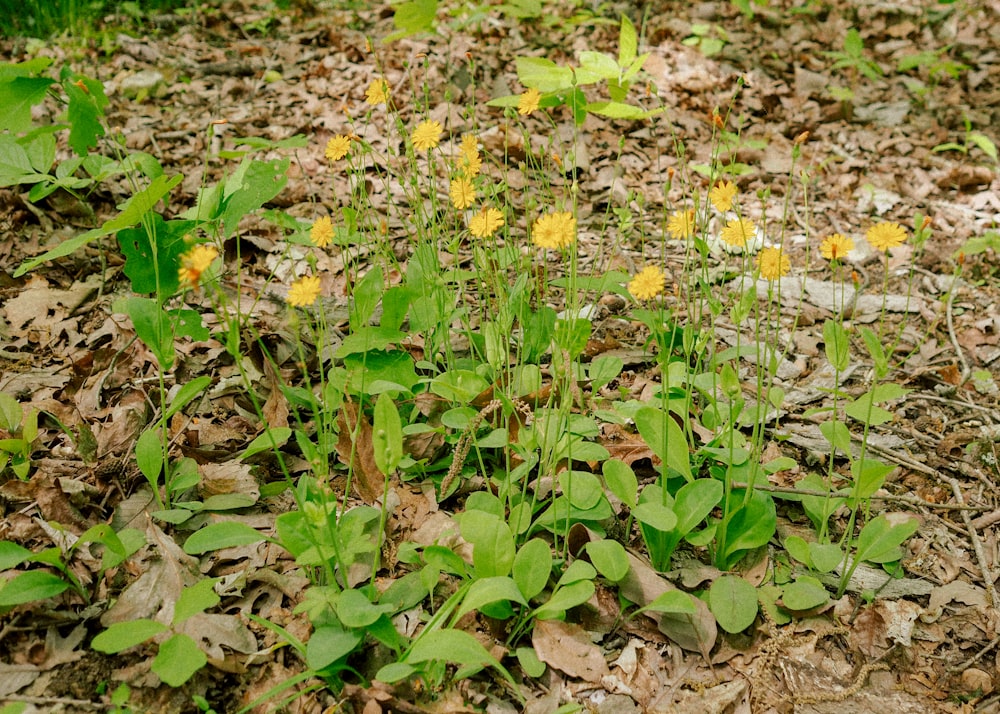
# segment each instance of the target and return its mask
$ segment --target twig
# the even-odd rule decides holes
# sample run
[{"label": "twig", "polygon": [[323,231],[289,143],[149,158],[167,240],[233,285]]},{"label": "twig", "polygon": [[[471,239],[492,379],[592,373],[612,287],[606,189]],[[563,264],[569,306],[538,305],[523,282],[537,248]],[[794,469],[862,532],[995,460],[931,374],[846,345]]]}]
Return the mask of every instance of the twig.
[{"label": "twig", "polygon": [[98,711],[105,709],[105,705],[87,700],[59,697],[22,696],[18,695],[6,695],[0,697],[0,701],[22,702],[31,704],[50,705],[64,705]]},{"label": "twig", "polygon": [[954,326],[953,312],[952,307],[957,289],[957,285],[953,285],[951,290],[949,291],[945,309],[946,311],[946,322],[951,343],[956,353],[962,367],[961,378],[959,384],[964,384],[971,374],[971,370],[963,352],[958,342]]},{"label": "twig", "polygon": [[1000,643],[1000,635],[998,635],[988,644],[960,665],[949,667],[947,671],[952,674],[963,672],[969,667],[976,663],[980,659]]},{"label": "twig", "polygon": [[[890,494],[882,495],[875,494],[869,497],[873,500],[899,502],[922,508],[953,511],[974,511],[978,512],[990,510],[991,506],[978,506],[963,504],[942,504],[932,503],[911,495],[894,495]],[[773,493],[787,494],[801,496],[831,497],[840,498],[846,497],[833,492],[827,492],[815,490],[809,490],[775,486],[768,484],[754,484],[752,489]],[[734,481],[732,488],[748,488],[749,484]]]},{"label": "twig", "polygon": [[[1000,598],[997,593],[992,572],[989,566],[977,531],[974,527],[967,511],[962,511],[961,515],[980,567],[990,600],[990,605],[995,608],[1000,606]],[[960,504],[964,505],[964,501],[960,487],[956,479],[942,474],[939,477],[948,482],[951,486],[956,499]]]}]

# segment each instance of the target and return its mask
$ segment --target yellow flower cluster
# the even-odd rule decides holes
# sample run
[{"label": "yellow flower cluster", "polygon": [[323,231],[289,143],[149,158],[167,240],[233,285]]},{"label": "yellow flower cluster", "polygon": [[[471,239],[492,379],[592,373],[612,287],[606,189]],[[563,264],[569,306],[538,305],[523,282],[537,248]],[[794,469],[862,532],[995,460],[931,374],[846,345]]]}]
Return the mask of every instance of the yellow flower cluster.
[{"label": "yellow flower cluster", "polygon": [[212,263],[219,255],[218,250],[214,245],[202,244],[192,248],[181,256],[181,266],[178,271],[178,276],[182,285],[196,287],[202,274],[210,267]]},{"label": "yellow flower cluster", "polygon": [[761,277],[769,281],[774,281],[785,275],[790,271],[791,265],[790,260],[780,247],[765,247],[757,257],[757,266],[760,272]]},{"label": "yellow flower cluster", "polygon": [[532,234],[533,242],[539,247],[549,249],[559,249],[567,247],[574,242],[576,235],[576,220],[570,212],[553,212],[537,219],[533,226]]},{"label": "yellow flower cluster", "polygon": [[854,241],[850,238],[838,233],[825,237],[820,246],[820,252],[823,257],[831,261],[838,261],[844,258],[848,253],[854,249]]},{"label": "yellow flower cluster", "polygon": [[527,116],[539,108],[541,96],[540,92],[534,88],[530,88],[519,96],[518,107],[518,114]]},{"label": "yellow flower cluster", "polygon": [[325,156],[332,161],[338,161],[344,158],[348,153],[350,149],[351,141],[350,137],[343,135],[336,135],[328,141],[325,151]]},{"label": "yellow flower cluster", "polygon": [[331,219],[327,216],[323,216],[316,220],[310,230],[310,238],[313,244],[318,247],[324,247],[328,245],[332,242],[334,235],[334,231]]},{"label": "yellow flower cluster", "polygon": [[490,237],[501,227],[505,224],[505,220],[503,215],[498,209],[484,207],[469,220],[469,229],[473,236],[480,238]]},{"label": "yellow flower cluster", "polygon": [[742,248],[746,246],[749,239],[754,237],[756,232],[756,227],[753,221],[747,218],[735,218],[728,221],[726,225],[721,231],[720,236],[723,241],[735,248]]},{"label": "yellow flower cluster", "polygon": [[714,207],[721,212],[726,212],[732,209],[737,193],[737,187],[732,181],[721,181],[710,191],[709,198]]},{"label": "yellow flower cluster", "polygon": [[438,146],[441,136],[443,132],[443,128],[439,121],[428,120],[420,123],[413,131],[411,137],[412,142],[415,149],[423,151],[428,151]]},{"label": "yellow flower cluster", "polygon": [[319,295],[320,289],[320,280],[318,276],[303,276],[292,283],[289,289],[287,300],[288,304],[294,307],[302,307],[311,305],[315,302]]},{"label": "yellow flower cluster", "polygon": [[387,82],[382,78],[377,78],[371,82],[365,93],[366,101],[369,105],[375,106],[387,102],[389,97],[389,87]]},{"label": "yellow flower cluster", "polygon": [[[877,250],[886,252],[905,243],[908,236],[905,228],[894,222],[880,222],[870,227],[866,233],[866,238],[871,247]],[[828,260],[835,262],[843,259],[856,247],[853,239],[837,232],[825,237],[819,247],[821,255]]]},{"label": "yellow flower cluster", "polygon": [[667,229],[672,237],[679,240],[683,240],[691,237],[694,232],[694,225],[695,213],[693,209],[685,209],[674,211],[670,216],[668,222]]},{"label": "yellow flower cluster", "polygon": [[665,287],[665,273],[656,266],[647,266],[635,276],[628,284],[628,291],[638,300],[648,300],[662,293]]}]

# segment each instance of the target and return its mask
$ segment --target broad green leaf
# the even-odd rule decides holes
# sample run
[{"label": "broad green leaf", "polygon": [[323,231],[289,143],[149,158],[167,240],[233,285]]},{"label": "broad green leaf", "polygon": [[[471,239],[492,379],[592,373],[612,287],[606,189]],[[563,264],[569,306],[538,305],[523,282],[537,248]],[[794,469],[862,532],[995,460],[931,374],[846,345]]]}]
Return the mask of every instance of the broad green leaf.
[{"label": "broad green leaf", "polygon": [[520,647],[514,652],[522,669],[529,677],[539,678],[545,673],[546,664],[540,660],[534,647]]},{"label": "broad green leaf", "polygon": [[859,535],[857,545],[856,560],[877,562],[886,556],[891,554],[916,531],[919,526],[919,521],[916,517],[901,513],[885,513],[878,516],[866,524]]},{"label": "broad green leaf", "polygon": [[592,580],[581,580],[560,588],[554,592],[551,598],[533,613],[534,617],[539,620],[550,619],[562,619],[568,610],[588,601],[595,591],[595,586]]},{"label": "broad green leaf", "polygon": [[381,393],[377,399],[374,410],[374,418],[372,428],[372,445],[377,468],[386,476],[390,476],[395,472],[403,456],[403,443],[402,426],[398,410],[392,398],[386,393]]},{"label": "broad green leaf", "polygon": [[845,424],[839,421],[828,421],[820,424],[819,427],[821,433],[831,445],[835,451],[839,450],[849,457],[851,453],[851,439],[850,432]]},{"label": "broad green leaf", "polygon": [[437,661],[456,663],[462,665],[460,671],[466,676],[485,666],[495,667],[509,682],[514,683],[509,673],[502,666],[483,646],[476,638],[464,631],[453,629],[439,629],[421,634],[404,657],[407,662],[414,663]]},{"label": "broad green leaf", "polygon": [[312,670],[321,670],[341,660],[355,650],[362,640],[362,632],[345,629],[338,625],[325,625],[316,628],[306,646],[306,663]]},{"label": "broad green leaf", "polygon": [[4,540],[0,542],[0,571],[11,569],[23,562],[30,559],[33,555],[31,551],[11,541]]},{"label": "broad green leaf", "polygon": [[172,687],[179,687],[189,680],[195,673],[207,664],[207,658],[205,654],[191,637],[185,634],[180,633],[172,636],[160,644],[158,653],[150,668],[156,673],[164,683]]},{"label": "broad green leaf", "polygon": [[221,521],[208,525],[191,535],[184,544],[184,552],[193,555],[199,555],[206,552],[231,547],[259,542],[265,540],[265,536],[253,528],[243,523],[236,521]]},{"label": "broad green leaf", "polygon": [[675,496],[673,510],[677,517],[677,524],[676,529],[681,537],[689,533],[706,518],[722,499],[723,493],[723,485],[721,481],[714,479],[703,478],[696,480],[681,487]]},{"label": "broad green leaf", "polygon": [[343,625],[352,629],[366,628],[372,625],[383,615],[391,613],[391,606],[383,605],[377,605],[371,602],[368,597],[357,589],[348,589],[339,594],[336,605],[337,615]]},{"label": "broad green leaf", "polygon": [[873,330],[863,325],[860,329],[860,333],[869,353],[872,358],[875,369],[876,379],[882,379],[888,371],[888,362],[885,351],[880,339]]},{"label": "broad green leaf", "polygon": [[794,611],[806,611],[826,604],[829,600],[829,594],[821,582],[814,577],[802,575],[793,582],[784,586],[782,596],[782,603],[785,608]]},{"label": "broad green leaf", "polygon": [[70,125],[69,143],[78,156],[84,156],[93,148],[97,146],[98,139],[106,133],[102,121],[108,101],[102,83],[79,74],[75,74],[64,78],[62,85],[68,97],[68,109],[67,114]]},{"label": "broad green leaf", "polygon": [[139,226],[118,231],[117,240],[126,261],[123,270],[131,282],[133,292],[144,294],[155,294],[166,297],[174,294],[180,285],[178,271],[181,266],[181,256],[189,247],[184,238],[196,225],[194,221],[165,220],[157,213],[153,213],[150,220]]},{"label": "broad green leaf", "polygon": [[453,622],[457,622],[462,616],[472,611],[481,609],[483,606],[503,601],[516,602],[522,605],[527,605],[527,602],[515,581],[510,576],[478,578],[471,585],[460,607],[454,615]]},{"label": "broad green leaf", "polygon": [[479,512],[467,511],[461,520],[461,529],[463,538],[473,545],[473,561],[477,577],[507,576],[510,572],[516,553],[516,549],[513,535],[507,523],[495,516]]},{"label": "broad green leaf", "polygon": [[125,309],[140,340],[154,353],[162,370],[166,371],[173,365],[175,358],[173,325],[169,316],[158,301],[150,298],[130,297],[125,300]]},{"label": "broad green leaf", "polygon": [[379,669],[375,676],[375,680],[390,684],[411,678],[418,670],[414,666],[404,662],[392,662]]},{"label": "broad green leaf", "polygon": [[[32,127],[31,108],[44,100],[49,88],[55,82],[51,78],[25,76],[45,68],[40,68],[17,76],[0,76],[0,132],[9,131],[13,134],[19,134],[29,131]],[[13,67],[25,68],[26,62]],[[5,69],[12,65],[4,65]]]},{"label": "broad green leaf", "polygon": [[851,494],[853,499],[863,500],[869,498],[877,492],[883,485],[887,477],[897,466],[876,459],[866,458],[862,460],[856,460],[851,465],[851,472],[855,479],[855,487]]},{"label": "broad green leaf", "polygon": [[837,544],[831,543],[818,543],[814,542],[809,544],[809,550],[812,561],[812,566],[817,572],[824,573],[830,572],[844,561],[844,555],[841,549]]},{"label": "broad green leaf", "polygon": [[[562,472],[559,476],[559,481],[563,492],[573,507],[582,510],[588,510],[595,507],[604,496],[603,488],[598,478],[591,473],[583,471],[570,470]],[[572,453],[577,459],[577,452],[575,448]],[[587,460],[580,457],[581,460]]]},{"label": "broad green leaf", "polygon": [[611,540],[590,541],[586,546],[587,553],[592,563],[599,573],[612,582],[617,582],[623,579],[629,572],[629,563],[625,549],[619,542]]},{"label": "broad green leaf", "polygon": [[262,206],[280,193],[288,181],[287,173],[291,158],[268,161],[253,159],[244,161],[234,174],[227,181],[219,220],[223,228],[223,238],[228,238],[235,232],[242,218]]},{"label": "broad green leaf", "polygon": [[516,60],[517,73],[519,80],[525,87],[534,88],[544,94],[567,90],[573,86],[573,73],[570,68],[558,66],[550,60],[538,57],[518,56]]},{"label": "broad green leaf", "polygon": [[[722,568],[727,569],[733,566],[745,552],[767,544],[776,531],[777,523],[776,512],[773,500],[768,494],[760,491],[753,491],[746,505],[735,512],[728,525],[726,543],[720,545],[722,558],[717,558]],[[741,489],[734,489],[730,497],[737,503],[743,500],[745,491]]]},{"label": "broad green leaf", "polygon": [[603,387],[610,383],[613,379],[617,378],[623,369],[624,363],[620,357],[604,355],[593,360],[588,370],[588,375],[591,381],[591,389],[595,395]]},{"label": "broad green leaf", "polygon": [[791,557],[809,567],[812,567],[812,559],[808,542],[799,536],[792,535],[786,538],[783,544],[786,551]]},{"label": "broad green leaf", "polygon": [[175,606],[172,624],[177,625],[194,615],[201,613],[219,604],[221,599],[214,589],[217,579],[213,578],[207,578],[199,581],[194,585],[183,590],[177,600]]},{"label": "broad green leaf", "polygon": [[648,611],[661,613],[696,614],[696,608],[691,595],[682,591],[673,590],[666,590],[645,606],[640,608],[638,612],[643,612]]},{"label": "broad green leaf", "polygon": [[618,63],[621,67],[625,67],[633,62],[636,57],[638,46],[638,39],[636,30],[633,24],[627,16],[623,15],[620,23]]},{"label": "broad green leaf", "polygon": [[285,444],[291,436],[292,430],[287,427],[266,428],[263,433],[258,436],[249,444],[244,452],[240,457],[241,460],[248,458],[257,454],[274,450]]},{"label": "broad green leaf", "polygon": [[521,593],[526,600],[536,597],[543,591],[548,582],[551,575],[553,561],[550,546],[543,540],[539,538],[533,538],[525,543],[517,552],[512,568],[512,576]]},{"label": "broad green leaf", "polygon": [[396,31],[385,37],[383,41],[387,43],[416,34],[432,31],[438,6],[437,0],[410,0],[396,5],[393,20]]},{"label": "broad green leaf", "polygon": [[727,632],[732,633],[741,632],[753,624],[758,612],[758,603],[756,590],[752,585],[742,578],[730,575],[724,575],[715,580],[709,588],[708,597],[709,605],[720,627]]},{"label": "broad green leaf", "polygon": [[147,188],[135,194],[122,205],[120,213],[114,218],[107,221],[100,227],[75,236],[42,255],[24,262],[15,270],[15,278],[23,275],[44,262],[69,255],[96,239],[135,225],[139,222],[146,213],[152,211],[158,202],[183,180],[183,175],[177,175],[172,177],[160,176],[152,180]]},{"label": "broad green leaf", "polygon": [[18,575],[5,583],[0,588],[0,608],[10,607],[57,596],[70,587],[69,583],[60,577],[40,570],[32,570]]},{"label": "broad green leaf", "polygon": [[157,484],[162,470],[163,460],[163,447],[158,429],[148,429],[139,436],[136,442],[135,449],[137,464],[141,472],[150,484]]},{"label": "broad green leaf", "polygon": [[672,509],[659,503],[653,502],[645,502],[637,505],[632,511],[634,516],[638,521],[655,529],[661,531],[668,532],[674,529],[677,524],[677,517]]},{"label": "broad green leaf", "polygon": [[693,480],[690,463],[690,457],[686,436],[672,416],[660,409],[652,407],[642,407],[636,412],[634,419],[639,432],[647,444],[665,465],[681,474],[689,482]]},{"label": "broad green leaf", "polygon": [[602,464],[602,471],[605,482],[609,490],[631,510],[636,506],[638,494],[638,482],[634,472],[630,466],[621,460],[609,459]]},{"label": "broad green leaf", "polygon": [[460,403],[466,403],[471,401],[490,386],[484,378],[472,370],[455,369],[446,372],[436,377],[431,381],[430,388],[431,392],[450,401]]},{"label": "broad green leaf", "polygon": [[577,71],[577,83],[581,85],[588,84],[601,80],[617,80],[620,74],[620,67],[613,57],[604,53],[590,50],[585,50],[578,53],[578,58],[580,62],[580,67]]},{"label": "broad green leaf", "polygon": [[621,102],[611,101],[606,102],[595,102],[586,104],[584,108],[588,112],[614,119],[627,119],[636,120],[648,118],[661,111],[659,110],[648,111],[640,107]]},{"label": "broad green leaf", "polygon": [[143,618],[131,621],[115,623],[96,636],[91,643],[91,648],[102,653],[111,654],[121,652],[144,642],[167,630],[166,626],[161,623]]}]

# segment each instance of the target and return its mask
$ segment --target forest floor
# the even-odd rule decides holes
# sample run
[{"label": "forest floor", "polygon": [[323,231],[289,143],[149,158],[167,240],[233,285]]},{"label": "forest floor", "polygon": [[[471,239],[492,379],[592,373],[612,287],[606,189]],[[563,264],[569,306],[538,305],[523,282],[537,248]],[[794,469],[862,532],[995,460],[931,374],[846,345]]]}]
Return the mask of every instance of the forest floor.
[{"label": "forest floor", "polygon": [[[861,247],[846,261],[861,292],[850,318],[858,326],[884,321],[899,338],[889,379],[909,390],[888,423],[871,429],[872,450],[896,467],[872,503],[873,510],[914,512],[922,523],[906,547],[903,578],[853,588],[823,609],[779,626],[764,619],[744,633],[720,636],[709,656],[680,648],[649,623],[620,627],[600,588],[590,617],[574,618],[591,639],[566,648],[565,632],[540,626],[532,641],[547,667],[543,676],[523,680],[524,704],[484,673],[430,692],[357,680],[338,694],[320,687],[287,703],[285,711],[552,712],[570,701],[597,712],[1000,712],[1000,614],[996,582],[1000,566],[1000,172],[985,148],[1000,138],[1000,2],[769,3],[749,18],[727,2],[603,4],[604,25],[564,12],[519,22],[489,10],[471,21],[440,15],[439,33],[379,42],[394,30],[391,10],[323,10],[304,2],[278,13],[241,1],[156,19],[145,34],[118,35],[99,47],[2,39],[0,55],[19,62],[38,52],[106,84],[108,125],[124,134],[127,149],[152,153],[169,172],[183,174],[169,211],[190,208],[204,182],[222,175],[220,164],[205,164],[206,152],[251,136],[277,141],[304,134],[309,146],[295,150],[286,187],[267,205],[308,221],[339,210],[357,185],[332,176],[322,151],[332,136],[357,130],[347,119],[364,104],[364,90],[381,71],[393,89],[432,97],[430,115],[456,136],[474,126],[489,160],[508,165],[507,184],[529,186],[533,153],[559,151],[564,172],[547,180],[564,188],[576,180],[581,265],[634,274],[653,258],[662,258],[669,289],[685,258],[647,237],[662,233],[664,199],[676,200],[677,141],[690,162],[709,163],[718,148],[717,120],[740,134],[727,156],[749,168],[736,179],[742,196],[766,195],[765,217],[787,231],[783,246],[794,266],[784,282],[783,319],[797,319],[794,344],[779,374],[785,393],[783,416],[766,449],[803,465],[775,476],[771,488],[789,488],[827,448],[807,412],[833,383],[824,370],[824,322],[832,313],[829,267],[815,256],[819,240],[832,232],[859,236],[876,220],[912,227],[917,215],[930,217],[930,240],[883,253]],[[17,187],[0,190],[0,390],[45,413],[29,479],[0,482],[0,537],[37,551],[58,542],[54,522],[73,533],[143,513],[131,447],[147,419],[155,363],[113,304],[129,291],[121,257],[110,238],[14,278],[15,267],[108,218],[131,189],[124,183],[103,186],[83,204],[60,193],[31,205]],[[130,684],[132,711],[196,711],[191,695],[202,695],[217,712],[234,712],[306,667],[289,648],[274,647],[274,633],[259,626],[217,633],[220,656],[181,688],[166,687],[150,669],[151,652],[138,648],[113,657],[88,648],[104,609],[64,596],[0,613],[0,703],[25,702],[27,712],[119,711],[109,698],[120,680]],[[641,29],[640,51],[651,52],[634,93],[658,96],[668,111],[655,122],[587,118],[576,131],[565,107],[527,117],[531,147],[488,100],[521,92],[514,60],[529,55],[570,63],[581,49],[616,53],[619,16],[625,12]],[[228,615],[258,614],[307,640],[309,624],[293,613],[306,581],[289,556],[253,545],[202,559],[202,574],[256,573],[219,611]],[[198,428],[187,424],[176,445],[203,463],[223,461],[258,435],[236,390],[213,389]],[[245,287],[260,294],[258,330],[278,343],[284,334],[282,274],[266,284],[282,251],[274,227],[256,219],[240,227]],[[645,349],[646,329],[617,315],[608,299],[595,314],[591,356],[610,352],[626,359],[617,388],[639,395],[660,381],[659,366]],[[417,480],[394,484],[399,499],[388,534],[397,547],[429,520],[462,507],[460,497],[438,503]],[[175,531],[163,523],[139,528],[164,538],[157,556],[146,551],[88,586],[105,605],[160,559],[190,558],[172,544]],[[178,378],[233,375],[219,342],[182,343]],[[334,313],[353,279],[341,260],[323,257],[317,266]],[[239,516],[264,533],[292,502],[286,493],[263,498]],[[714,575],[682,559],[667,577],[693,591]],[[780,539],[806,528],[802,513],[783,501],[778,510]],[[845,36],[858,27],[865,50],[850,66],[835,67]],[[857,395],[871,370],[861,357],[839,386]],[[743,576],[758,585],[773,564],[766,552]],[[373,179],[367,187],[374,203],[392,201],[393,187]],[[640,478],[656,476],[649,452],[629,458]],[[392,220],[383,228],[404,254],[407,226]],[[84,425],[96,442],[85,454],[69,437]],[[248,654],[233,644],[245,630],[258,638]],[[572,661],[594,650],[602,665],[587,669]],[[379,580],[388,583],[398,574],[387,562]],[[86,581],[90,562],[80,561],[73,568]],[[373,119],[365,138],[386,130]],[[865,589],[881,591],[869,604],[860,596]],[[926,52],[911,69],[900,61]]]}]

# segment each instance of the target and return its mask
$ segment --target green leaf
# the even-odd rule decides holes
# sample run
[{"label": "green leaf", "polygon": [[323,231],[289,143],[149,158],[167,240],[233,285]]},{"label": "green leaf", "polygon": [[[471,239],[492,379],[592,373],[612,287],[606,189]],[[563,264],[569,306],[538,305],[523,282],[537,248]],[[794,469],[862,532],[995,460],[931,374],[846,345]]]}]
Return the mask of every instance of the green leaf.
[{"label": "green leaf", "polygon": [[756,590],[752,585],[742,578],[730,575],[723,575],[715,580],[709,588],[708,597],[709,606],[720,627],[728,633],[738,633],[752,625],[757,616],[758,604]]},{"label": "green leaf", "polygon": [[647,444],[666,466],[678,472],[689,482],[693,480],[691,472],[690,459],[687,440],[683,432],[672,416],[660,409],[652,407],[642,407],[635,413],[634,420],[641,436]]},{"label": "green leaf", "polygon": [[[589,510],[595,507],[604,496],[603,488],[598,478],[589,472],[572,470],[562,472],[559,476],[559,482],[563,492],[573,507],[582,510]],[[586,444],[576,444],[571,452],[574,459],[587,460],[583,455],[582,451]]]},{"label": "green leaf", "polygon": [[[31,108],[44,100],[49,88],[54,82],[52,78],[22,76],[10,77],[0,76],[0,126],[0,131],[10,131],[13,135],[29,131],[32,127]],[[25,68],[27,62],[13,67]],[[5,69],[11,65],[4,65]]]},{"label": "green leaf", "polygon": [[594,83],[601,80],[617,80],[620,74],[620,67],[613,57],[604,53],[590,50],[585,50],[578,53],[578,57],[581,67],[576,71],[577,84],[582,85]]},{"label": "green leaf", "polygon": [[609,490],[630,509],[634,509],[637,503],[638,491],[638,482],[634,472],[630,466],[621,460],[611,459],[604,462],[602,469],[603,476]]},{"label": "green leaf", "polygon": [[599,573],[612,582],[617,582],[623,579],[629,572],[629,563],[626,551],[622,545],[616,541],[610,540],[590,541],[586,546],[587,553],[592,563]]},{"label": "green leaf", "polygon": [[550,547],[545,541],[539,538],[533,538],[525,543],[517,552],[512,568],[513,578],[524,598],[528,600],[540,594],[548,583],[552,569],[552,555]]},{"label": "green leaf", "polygon": [[679,590],[666,590],[645,606],[641,607],[637,612],[644,612],[648,611],[662,613],[693,614],[697,611],[691,595]]},{"label": "green leaf", "polygon": [[[747,503],[733,514],[728,525],[726,543],[720,545],[722,558],[716,558],[721,563],[720,567],[728,569],[747,551],[766,545],[774,534],[777,526],[776,512],[773,500],[768,494],[760,491],[753,491]],[[743,501],[745,494],[745,489],[733,489],[730,497],[737,503]]]},{"label": "green leaf", "polygon": [[897,467],[870,457],[863,460],[856,460],[851,465],[851,470],[856,482],[855,487],[851,494],[853,499],[863,500],[869,498],[877,492],[883,485],[887,476]]},{"label": "green leaf", "polygon": [[886,556],[891,554],[916,531],[919,526],[919,520],[915,517],[900,513],[884,513],[867,523],[859,535],[857,543],[856,561],[863,561],[867,560],[877,562]]},{"label": "green leaf", "polygon": [[114,623],[91,641],[91,648],[99,652],[110,654],[118,653],[142,643],[167,630],[166,626],[161,623],[151,620],[143,618],[132,621]]},{"label": "green leaf", "polygon": [[189,680],[195,673],[207,664],[207,658],[205,654],[191,637],[185,634],[180,633],[172,636],[161,644],[157,655],[151,666],[152,671],[156,673],[164,683],[172,687],[179,687]]},{"label": "green leaf", "polygon": [[821,582],[812,576],[799,576],[795,581],[784,586],[782,597],[782,605],[789,610],[801,612],[825,605],[829,600],[829,594]]},{"label": "green leaf", "polygon": [[377,605],[371,602],[365,594],[356,589],[347,589],[340,593],[336,605],[337,615],[341,623],[348,628],[355,629],[366,628],[372,625],[383,615],[391,613],[391,606],[385,605]]},{"label": "green leaf", "polygon": [[265,431],[254,439],[248,446],[240,458],[242,460],[246,459],[257,454],[274,450],[285,444],[291,436],[292,430],[288,427],[275,427],[265,429]]},{"label": "green leaf", "polygon": [[183,174],[171,177],[160,176],[152,180],[147,188],[135,194],[122,205],[120,213],[114,218],[107,221],[99,228],[93,229],[66,241],[42,255],[24,262],[15,272],[15,278],[23,275],[44,262],[69,255],[96,239],[135,225],[139,222],[146,213],[152,211],[158,202],[183,180]]},{"label": "green leaf", "polygon": [[11,569],[23,562],[30,559],[33,555],[31,551],[11,541],[4,540],[0,542],[0,571]]},{"label": "green leaf", "polygon": [[638,521],[655,529],[661,531],[668,532],[674,529],[677,524],[677,517],[672,509],[657,502],[644,502],[637,505],[632,511],[634,516]]},{"label": "green leaf", "polygon": [[723,496],[723,483],[715,479],[702,478],[696,480],[681,487],[676,494],[673,509],[678,521],[676,529],[681,537],[685,536],[704,520],[720,502]]},{"label": "green leaf", "polygon": [[169,419],[175,414],[182,410],[185,406],[204,391],[211,384],[211,377],[207,375],[202,375],[181,386],[181,388],[176,392],[171,400],[169,405],[164,414],[163,419],[165,421]]},{"label": "green leaf", "polygon": [[519,81],[526,87],[533,88],[544,94],[567,90],[573,86],[573,73],[570,68],[558,66],[552,61],[544,58],[520,56],[515,59]]},{"label": "green leaf", "polygon": [[507,576],[510,572],[516,553],[514,538],[508,524],[498,517],[484,513],[467,511],[461,521],[461,530],[463,538],[473,545],[473,561],[477,577]]},{"label": "green leaf", "polygon": [[502,576],[476,579],[471,585],[460,607],[455,614],[453,622],[457,622],[462,616],[474,610],[478,610],[487,605],[503,601],[514,602],[527,606],[527,602],[515,581],[511,577]]},{"label": "green leaf", "polygon": [[490,386],[482,376],[471,370],[454,369],[437,376],[431,381],[430,391],[434,394],[453,402],[466,403],[471,401]]},{"label": "green leaf", "polygon": [[160,435],[157,429],[148,429],[139,436],[136,442],[135,449],[137,465],[149,483],[155,486],[159,480],[163,464],[163,446],[160,439]]},{"label": "green leaf", "polygon": [[628,17],[623,15],[621,19],[619,38],[619,48],[618,63],[622,68],[632,63],[636,56],[638,45],[638,39],[635,27]]},{"label": "green leaf", "polygon": [[546,666],[539,658],[536,651],[533,647],[520,647],[516,649],[515,654],[522,669],[529,677],[538,678],[544,674]]},{"label": "green leaf", "polygon": [[126,260],[123,270],[131,282],[133,292],[144,294],[155,294],[165,298],[174,294],[180,285],[178,271],[181,266],[181,255],[189,248],[184,238],[195,226],[196,222],[179,220],[165,221],[158,213],[153,213],[149,221],[139,226],[118,231],[117,240]]},{"label": "green leaf", "polygon": [[306,646],[306,663],[312,670],[321,670],[343,659],[356,649],[362,640],[362,632],[346,629],[338,625],[324,625],[316,628]]},{"label": "green leaf", "polygon": [[847,54],[853,57],[860,57],[864,49],[864,43],[857,29],[851,27],[846,34],[844,42],[844,49]]},{"label": "green leaf", "polygon": [[389,35],[383,40],[387,43],[416,34],[432,31],[438,6],[437,0],[411,0],[396,5],[393,21],[397,31]]},{"label": "green leaf", "polygon": [[191,535],[184,544],[184,552],[191,555],[196,555],[215,550],[254,543],[265,540],[265,536],[253,528],[243,523],[236,521],[221,521],[208,525]]},{"label": "green leaf", "polygon": [[40,570],[32,570],[18,575],[4,584],[0,589],[0,608],[10,607],[57,596],[70,587],[69,583],[61,577]]},{"label": "green leaf", "polygon": [[842,372],[848,368],[850,356],[849,351],[849,339],[846,331],[840,322],[833,320],[827,320],[824,324],[823,330],[824,342],[824,349],[828,360],[835,370]]},{"label": "green leaf", "polygon": [[812,567],[812,560],[809,545],[802,537],[793,535],[786,538],[783,544],[785,549],[790,556],[808,567]]},{"label": "green leaf", "polygon": [[416,667],[404,662],[393,662],[380,668],[376,674],[375,679],[382,682],[390,684],[411,678],[417,671]]},{"label": "green leaf", "polygon": [[821,433],[835,450],[839,450],[849,457],[851,453],[851,438],[850,433],[847,427],[843,422],[837,421],[828,421],[820,424],[819,427]]},{"label": "green leaf", "polygon": [[461,671],[464,677],[485,666],[492,666],[502,673],[504,677],[513,683],[510,675],[476,638],[464,631],[453,629],[439,629],[421,634],[405,656],[406,662],[417,663],[433,661],[444,661],[462,665]]},{"label": "green leaf", "polygon": [[199,581],[193,586],[185,588],[181,593],[175,604],[172,624],[177,625],[194,615],[201,613],[219,604],[221,599],[214,589],[217,578],[207,578]]},{"label": "green leaf", "polygon": [[62,85],[68,97],[68,119],[71,126],[69,139],[69,143],[78,156],[85,156],[89,150],[97,146],[98,139],[106,133],[101,121],[108,102],[102,83],[78,74],[64,78]]},{"label": "green leaf", "polygon": [[610,101],[606,102],[596,102],[585,104],[584,109],[588,112],[614,119],[623,119],[638,120],[648,118],[663,110],[658,110],[648,111],[640,107],[616,101]]},{"label": "green leaf", "polygon": [[223,226],[222,238],[228,238],[235,232],[241,219],[278,195],[288,181],[287,173],[291,158],[266,161],[256,159],[245,160],[226,183],[221,213],[218,220]]},{"label": "green leaf", "polygon": [[175,358],[173,324],[169,316],[157,300],[139,297],[132,297],[125,300],[125,309],[134,326],[137,336],[155,355],[162,370],[166,371],[172,366]]},{"label": "green leaf", "polygon": [[372,442],[376,466],[385,476],[389,476],[395,472],[403,456],[403,443],[402,426],[398,410],[392,398],[386,393],[381,393],[377,399],[374,410],[374,418],[372,428]]},{"label": "green leaf", "polygon": [[562,619],[568,610],[586,602],[592,597],[595,591],[595,586],[592,580],[580,580],[560,588],[554,592],[551,598],[533,613],[534,617],[539,620],[550,619]]},{"label": "green leaf", "polygon": [[824,573],[830,572],[840,564],[844,559],[844,555],[841,549],[837,544],[829,543],[820,543],[814,542],[809,544],[809,550],[812,561],[812,566],[817,572]]},{"label": "green leaf", "polygon": [[873,330],[863,325],[860,329],[860,333],[874,364],[876,379],[882,379],[888,371],[888,362],[885,351],[880,339]]}]

